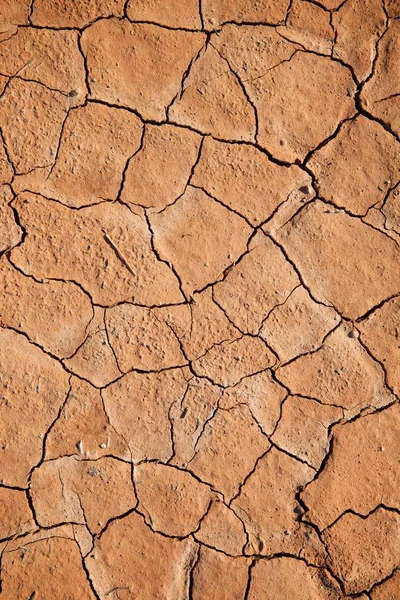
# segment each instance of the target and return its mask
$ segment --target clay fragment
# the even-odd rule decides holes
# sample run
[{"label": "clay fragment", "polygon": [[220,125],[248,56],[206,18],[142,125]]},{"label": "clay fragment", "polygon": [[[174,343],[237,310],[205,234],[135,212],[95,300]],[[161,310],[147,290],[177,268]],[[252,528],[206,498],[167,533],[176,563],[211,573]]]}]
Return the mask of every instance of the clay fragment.
[{"label": "clay fragment", "polygon": [[203,46],[205,39],[204,34],[181,31],[174,31],[149,24],[133,24],[126,20],[109,19],[101,20],[85,30],[82,36],[82,49],[86,57],[89,74],[88,81],[92,98],[137,110],[145,119],[161,121],[165,120],[167,108],[180,91],[182,78],[191,61]]},{"label": "clay fragment", "polygon": [[[201,141],[201,137],[189,130],[168,125],[155,126],[147,125],[145,129],[142,148],[130,159],[125,175],[121,196],[121,200],[135,206],[140,206],[158,211],[175,202],[184,192],[191,175],[192,169],[197,159]],[[159,177],[162,172],[164,177]]]},{"label": "clay fragment", "polygon": [[[217,411],[216,415],[206,425],[196,447],[196,453],[192,461],[188,465],[188,469],[204,481],[210,484],[215,489],[223,494],[227,502],[238,492],[240,485],[253,468],[258,458],[268,450],[270,446],[268,439],[260,431],[249,410],[244,407],[239,407],[228,411]],[[239,437],[245,436],[248,444],[245,452],[236,444]]]},{"label": "clay fragment", "polygon": [[171,435],[171,426],[169,415],[172,405],[183,398],[187,385],[182,369],[174,369],[153,373],[130,373],[104,389],[102,393],[106,412],[109,418],[110,423],[115,430],[128,444],[132,461],[136,463],[143,460],[153,460],[168,461],[173,455],[173,449]]},{"label": "clay fragment", "polygon": [[105,18],[111,16],[122,17],[124,4],[123,0],[81,0],[78,2],[70,3],[68,0],[58,1],[56,5],[52,0],[35,0],[31,17],[32,22],[36,25],[47,26],[81,28],[100,18]]},{"label": "clay fragment", "polygon": [[26,273],[40,279],[59,279],[76,282],[84,288],[96,304],[107,306],[133,298],[140,304],[151,305],[174,303],[183,300],[178,281],[167,265],[158,260],[151,248],[150,233],[143,219],[131,213],[128,208],[118,204],[105,203],[75,211],[38,195],[23,193],[13,203],[27,232],[24,244],[13,251],[11,256],[14,263]]},{"label": "clay fragment", "polygon": [[324,404],[342,407],[350,415],[372,407],[378,408],[393,402],[394,398],[385,385],[383,369],[369,355],[359,342],[351,327],[346,324],[340,326],[327,336],[323,345],[319,350],[304,355],[278,369],[276,373],[278,380],[288,387],[292,393],[315,398]]},{"label": "clay fragment", "polygon": [[129,158],[139,149],[142,131],[142,124],[136,116],[123,109],[111,108],[97,103],[89,103],[84,107],[71,111],[65,123],[56,163],[42,188],[41,193],[56,199],[68,206],[79,207],[98,203],[105,199],[113,200],[117,198],[124,169]]},{"label": "clay fragment", "polygon": [[200,160],[195,169],[191,182],[195,186],[200,187],[223,203],[243,216],[255,227],[270,218],[276,209],[300,188],[309,185],[311,193],[311,178],[296,166],[284,167],[274,164],[261,152],[250,145],[223,143],[207,137],[202,147]]},{"label": "clay fragment", "polygon": [[[173,264],[182,281],[182,286],[187,294],[191,294],[195,291],[201,289],[219,279],[227,268],[237,260],[246,250],[246,246],[251,230],[244,220],[216,202],[202,191],[188,186],[186,191],[177,202],[160,213],[151,215],[150,220],[154,236],[155,246],[163,259]],[[216,239],[214,233],[223,220],[225,226]]]},{"label": "clay fragment", "polygon": [[343,582],[346,593],[353,594],[368,589],[391,574],[399,562],[400,534],[400,515],[394,511],[389,511],[383,508],[379,508],[365,519],[353,514],[346,514],[323,535],[328,547],[333,569]]},{"label": "clay fragment", "polygon": [[400,426],[399,409],[396,404],[384,410],[361,418],[351,423],[336,426],[333,431],[332,451],[325,468],[318,478],[310,484],[302,494],[302,500],[308,508],[307,517],[321,529],[325,529],[347,510],[353,510],[362,515],[368,515],[379,503],[399,509],[398,488],[400,484],[397,461],[397,446]]},{"label": "clay fragment", "polygon": [[248,560],[242,557],[234,558],[225,555],[214,551],[205,547],[200,547],[198,559],[194,568],[192,576],[193,580],[193,600],[201,600],[206,597],[213,598],[213,600],[224,600],[228,598],[231,600],[242,600],[246,589],[248,570]]},{"label": "clay fragment", "polygon": [[75,595],[82,600],[95,600],[96,597],[91,589],[90,584],[82,567],[82,558],[77,543],[72,539],[65,539],[61,531],[57,536],[57,530],[53,530],[53,536],[24,545],[23,541],[14,549],[6,550],[2,555],[2,594],[6,598],[31,598],[36,596],[46,598],[56,597],[60,600],[68,600]]},{"label": "clay fragment", "polygon": [[201,29],[201,23],[198,0],[188,0],[183,4],[177,0],[130,0],[127,5],[127,15],[130,20],[137,22],[144,21],[156,23],[174,28]]},{"label": "clay fragment", "polygon": [[[94,549],[87,558],[85,562],[94,586],[100,597],[106,597],[112,589],[119,588],[140,597],[144,600],[151,600],[168,597],[184,598],[188,591],[190,569],[196,557],[196,545],[190,538],[183,540],[171,539],[152,532],[140,515],[133,513],[128,516],[111,523],[100,539],[96,541]],[[126,599],[130,597],[125,593]]]},{"label": "clay fragment", "polygon": [[170,466],[152,463],[135,466],[134,473],[135,488],[138,498],[138,511],[143,514],[146,522],[153,531],[157,531],[173,537],[185,537],[197,529],[200,521],[206,513],[212,498],[212,494],[209,488],[198,481],[189,473]]},{"label": "clay fragment", "polygon": [[209,288],[201,292],[192,295],[190,304],[184,304],[156,309],[155,314],[167,323],[179,339],[186,357],[190,360],[194,360],[203,355],[216,344],[226,341],[238,339],[242,334],[230,321],[213,299],[213,289]]},{"label": "clay fragment", "polygon": [[[294,259],[306,285],[316,299],[328,305],[333,305],[339,313],[351,319],[355,319],[363,315],[374,306],[399,292],[400,258],[400,250],[394,242],[381,233],[340,211],[332,208],[319,201],[315,201],[307,206],[289,223],[276,234],[277,241],[283,245],[290,259]],[[341,252],[336,251],[340,246]]]},{"label": "clay fragment", "polygon": [[44,436],[56,417],[68,393],[68,376],[59,363],[51,358],[34,345],[29,343],[24,336],[7,329],[0,329],[0,384],[1,388],[0,421],[0,435],[2,440],[0,450],[0,482],[8,486],[27,487],[27,479],[32,468],[41,461]]},{"label": "clay fragment", "polygon": [[[125,513],[136,506],[136,498],[131,479],[131,465],[108,457],[104,457],[94,461],[81,461],[73,457],[66,457],[44,463],[32,474],[30,491],[37,519],[40,525],[44,527],[51,527],[66,522],[86,524],[92,533],[99,533],[111,519]],[[52,490],[51,497],[45,493],[48,489]]]}]

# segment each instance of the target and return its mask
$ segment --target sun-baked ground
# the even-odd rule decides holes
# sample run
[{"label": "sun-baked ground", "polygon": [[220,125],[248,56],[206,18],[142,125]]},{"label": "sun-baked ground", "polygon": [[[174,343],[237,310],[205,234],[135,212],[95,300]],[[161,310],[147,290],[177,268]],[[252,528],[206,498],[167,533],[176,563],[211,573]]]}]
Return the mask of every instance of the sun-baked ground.
[{"label": "sun-baked ground", "polygon": [[400,66],[400,1],[390,0],[0,0],[0,502],[1,600],[400,600]]}]

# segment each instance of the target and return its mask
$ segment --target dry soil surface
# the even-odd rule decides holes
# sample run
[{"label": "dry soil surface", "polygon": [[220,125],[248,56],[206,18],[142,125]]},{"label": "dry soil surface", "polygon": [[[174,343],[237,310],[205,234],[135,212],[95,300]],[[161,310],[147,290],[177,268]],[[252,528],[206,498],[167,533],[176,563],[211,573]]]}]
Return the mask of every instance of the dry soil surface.
[{"label": "dry soil surface", "polygon": [[400,1],[392,0],[0,0],[0,510],[1,600],[400,600]]}]

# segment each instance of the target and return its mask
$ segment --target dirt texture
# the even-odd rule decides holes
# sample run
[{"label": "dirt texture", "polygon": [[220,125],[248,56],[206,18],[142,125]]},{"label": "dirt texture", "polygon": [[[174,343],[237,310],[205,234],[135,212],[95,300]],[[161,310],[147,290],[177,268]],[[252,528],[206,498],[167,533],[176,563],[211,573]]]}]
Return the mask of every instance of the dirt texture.
[{"label": "dirt texture", "polygon": [[400,1],[389,0],[0,0],[0,600],[400,600]]}]

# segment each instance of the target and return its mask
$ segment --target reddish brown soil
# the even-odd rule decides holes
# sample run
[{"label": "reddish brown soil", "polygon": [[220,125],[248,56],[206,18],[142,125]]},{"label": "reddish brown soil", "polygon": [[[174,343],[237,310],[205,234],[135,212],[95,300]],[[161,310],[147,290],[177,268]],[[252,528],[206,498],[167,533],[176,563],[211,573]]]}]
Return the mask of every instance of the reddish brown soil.
[{"label": "reddish brown soil", "polygon": [[0,514],[0,600],[400,600],[400,1],[390,0],[0,0]]}]

